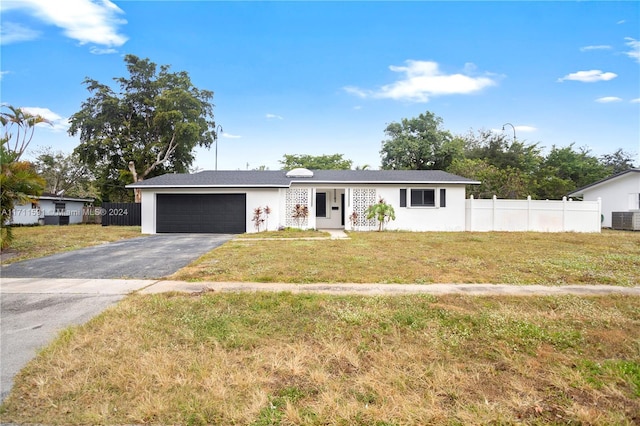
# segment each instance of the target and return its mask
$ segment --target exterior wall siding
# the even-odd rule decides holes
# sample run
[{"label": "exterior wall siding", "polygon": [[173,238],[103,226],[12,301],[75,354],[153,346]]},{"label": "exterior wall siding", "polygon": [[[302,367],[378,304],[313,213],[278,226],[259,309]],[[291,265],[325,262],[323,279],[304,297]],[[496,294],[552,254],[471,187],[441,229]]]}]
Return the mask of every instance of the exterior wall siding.
[{"label": "exterior wall siding", "polygon": [[74,201],[68,201],[62,200],[61,202],[65,204],[65,209],[63,213],[55,213],[55,201],[51,200],[38,200],[38,209],[32,209],[31,203],[24,204],[15,206],[14,213],[12,219],[12,224],[19,225],[38,225],[41,218],[43,221],[45,216],[69,216],[69,224],[80,224],[83,222],[84,202]]},{"label": "exterior wall siding", "polygon": [[246,228],[247,232],[256,232],[255,224],[252,220],[253,216],[253,212],[255,208],[269,206],[271,211],[267,222],[259,229],[264,231],[267,224],[269,230],[277,230],[282,223],[281,219],[282,213],[280,190],[276,188],[260,189],[233,188],[189,189],[174,189],[168,188],[164,189],[142,190],[141,194],[142,198],[142,213],[141,211],[142,223],[141,232],[144,234],[156,234],[156,194],[173,194],[177,193],[184,194],[246,194],[247,211],[246,214]]},{"label": "exterior wall siding", "polygon": [[603,216],[602,227],[612,227],[612,213],[640,210],[639,200],[640,194],[640,173],[629,173],[611,180],[594,187],[584,189],[582,198],[586,201],[596,201],[599,197],[602,201],[602,214]]}]

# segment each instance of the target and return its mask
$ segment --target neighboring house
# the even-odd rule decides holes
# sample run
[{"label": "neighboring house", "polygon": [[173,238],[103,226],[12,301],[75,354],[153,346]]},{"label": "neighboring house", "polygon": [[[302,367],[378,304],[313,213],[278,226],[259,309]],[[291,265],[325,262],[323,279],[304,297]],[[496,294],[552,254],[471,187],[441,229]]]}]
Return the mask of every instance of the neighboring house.
[{"label": "neighboring house", "polygon": [[581,197],[586,201],[594,201],[600,198],[602,202],[603,227],[612,227],[612,212],[621,212],[640,211],[640,169],[636,168],[625,171],[594,183],[579,189],[569,194],[570,197]]},{"label": "neighboring house", "polygon": [[[126,186],[141,190],[142,204],[142,232],[147,234],[162,233],[240,233],[257,231],[253,218],[254,209],[269,206],[270,212],[261,228],[272,230],[285,227],[373,230],[378,229],[375,220],[367,220],[365,212],[368,207],[382,199],[394,207],[396,220],[388,223],[385,229],[419,231],[465,231],[465,186],[479,182],[441,171],[341,170],[319,170],[295,169],[291,171],[206,171],[193,174],[166,174]],[[297,205],[308,207],[308,216],[295,219],[294,214]]]},{"label": "neighboring house", "polygon": [[15,225],[30,225],[43,224],[62,225],[82,223],[86,204],[94,201],[93,199],[77,198],[58,196],[54,194],[45,193],[39,197],[34,198],[35,202],[26,204],[16,205],[12,215],[11,223]]}]

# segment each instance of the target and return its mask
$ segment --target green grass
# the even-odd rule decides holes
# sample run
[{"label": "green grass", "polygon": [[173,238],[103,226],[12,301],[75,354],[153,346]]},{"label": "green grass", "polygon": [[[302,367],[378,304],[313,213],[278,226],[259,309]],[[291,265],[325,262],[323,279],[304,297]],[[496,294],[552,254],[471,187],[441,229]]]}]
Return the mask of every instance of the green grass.
[{"label": "green grass", "polygon": [[581,297],[505,297],[425,296],[366,297],[276,293],[236,294],[211,292],[198,295],[165,294],[149,296],[133,295],[84,326],[66,330],[16,377],[14,390],[0,409],[1,422],[61,424],[188,424],[305,425],[508,424],[636,424],[640,418],[640,298],[625,296]]},{"label": "green grass", "polygon": [[389,283],[491,283],[556,285],[573,284],[605,284],[625,286],[640,286],[640,232],[606,231],[600,234],[554,233],[467,233],[351,232],[349,240],[280,240],[256,241],[234,240],[210,252],[177,273],[172,278],[181,280],[314,283],[318,282]]}]

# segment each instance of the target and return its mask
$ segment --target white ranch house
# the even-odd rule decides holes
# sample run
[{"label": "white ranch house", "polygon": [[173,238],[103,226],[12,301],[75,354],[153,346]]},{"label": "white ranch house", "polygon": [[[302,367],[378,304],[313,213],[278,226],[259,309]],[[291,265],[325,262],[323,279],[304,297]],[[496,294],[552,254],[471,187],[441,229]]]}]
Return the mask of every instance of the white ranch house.
[{"label": "white ranch house", "polygon": [[[375,219],[367,220],[365,212],[368,207],[382,199],[394,207],[396,218],[384,227],[389,230],[428,231],[465,231],[465,185],[480,183],[470,179],[437,170],[419,171],[365,170],[319,170],[295,169],[291,171],[206,171],[193,174],[167,174],[126,186],[141,190],[142,208],[142,233],[233,233],[256,232],[255,224],[252,220],[254,209],[268,206],[271,212],[261,229],[276,230],[281,227],[296,227],[318,229],[374,230],[378,227]],[[309,214],[302,222],[292,216],[297,205],[307,206]]]},{"label": "white ranch house", "polygon": [[16,205],[12,212],[11,223],[15,225],[50,225],[59,225],[78,224],[82,223],[87,204],[93,203],[94,199],[85,198],[63,197],[52,194],[45,194],[39,197],[35,197],[33,202]]},{"label": "white ranch house", "polygon": [[582,197],[584,201],[594,201],[600,199],[602,200],[602,227],[612,227],[612,212],[636,212],[640,213],[640,167],[622,172],[579,189],[568,195],[571,197]]}]

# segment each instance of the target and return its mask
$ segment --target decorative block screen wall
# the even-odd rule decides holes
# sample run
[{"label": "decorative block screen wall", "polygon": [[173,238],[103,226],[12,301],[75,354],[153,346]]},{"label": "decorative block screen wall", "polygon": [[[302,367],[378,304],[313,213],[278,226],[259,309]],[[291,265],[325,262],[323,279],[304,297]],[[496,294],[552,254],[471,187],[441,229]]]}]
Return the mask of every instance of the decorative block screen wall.
[{"label": "decorative block screen wall", "polygon": [[366,219],[366,211],[368,207],[376,203],[376,189],[367,189],[357,188],[353,190],[353,210],[357,215],[356,224],[355,222],[356,229],[360,228],[360,229],[368,227],[376,227],[376,219]]},{"label": "decorative block screen wall", "polygon": [[[303,228],[308,226],[308,217],[303,220],[298,220],[293,217],[296,205],[298,204],[309,207],[309,189],[303,188],[289,188],[286,190],[285,209],[285,226],[290,227],[299,227]],[[309,213],[311,214],[311,209],[309,209]]]}]

